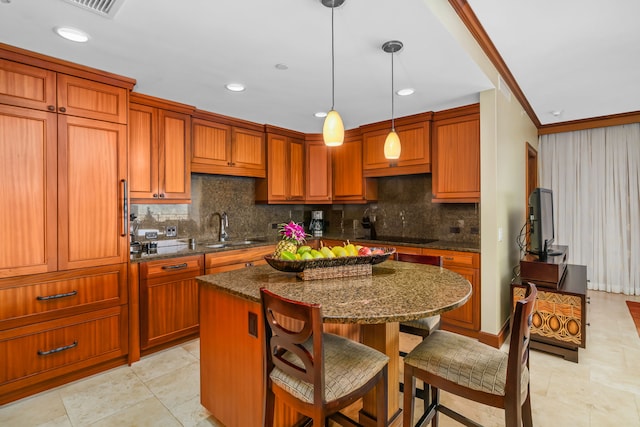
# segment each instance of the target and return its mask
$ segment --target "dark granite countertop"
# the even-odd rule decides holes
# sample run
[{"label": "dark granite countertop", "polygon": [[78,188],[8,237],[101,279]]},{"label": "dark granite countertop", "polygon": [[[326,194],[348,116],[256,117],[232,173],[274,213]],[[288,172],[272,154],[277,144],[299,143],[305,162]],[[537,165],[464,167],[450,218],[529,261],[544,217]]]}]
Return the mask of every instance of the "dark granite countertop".
[{"label": "dark granite countertop", "polygon": [[373,324],[411,320],[434,315],[459,307],[470,298],[472,288],[468,281],[458,274],[444,268],[420,264],[406,263],[388,260],[373,267],[373,275],[304,281],[296,276],[296,273],[285,273],[265,265],[228,272],[196,277],[201,286],[213,286],[223,291],[254,302],[260,302],[259,289],[264,286],[277,294],[294,300],[322,304],[324,321],[332,323],[350,323]]},{"label": "dark granite countertop", "polygon": [[[130,263],[139,263],[154,260],[210,253],[223,252],[231,250],[269,245],[275,245],[277,241],[260,238],[258,239],[248,239],[253,242],[247,244],[245,239],[241,240],[225,242],[205,242],[196,244],[195,248],[190,247],[188,243],[188,239],[179,239],[168,242],[164,245],[162,245],[163,240],[158,242],[159,246],[156,253],[150,253],[130,254]],[[355,241],[373,246],[377,244],[420,247],[426,248],[480,253],[479,245],[465,242],[456,242],[439,240],[431,241],[427,243],[417,243],[417,239],[411,239],[413,242],[403,242],[397,240],[387,240],[379,239],[373,240],[365,238],[351,238],[344,235],[336,234],[329,234],[317,239],[345,240]],[[226,245],[222,248],[211,247],[221,243]],[[308,238],[310,242],[317,238]]]}]

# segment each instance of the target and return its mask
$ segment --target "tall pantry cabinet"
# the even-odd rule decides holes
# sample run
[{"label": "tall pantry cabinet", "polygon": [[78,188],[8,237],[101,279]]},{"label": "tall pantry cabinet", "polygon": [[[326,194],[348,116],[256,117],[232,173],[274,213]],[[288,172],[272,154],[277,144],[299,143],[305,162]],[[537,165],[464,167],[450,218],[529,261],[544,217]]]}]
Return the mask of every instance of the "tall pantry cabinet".
[{"label": "tall pantry cabinet", "polygon": [[0,223],[4,229],[0,255],[0,354],[11,355],[10,363],[0,363],[0,404],[123,362],[128,347],[127,316],[127,294],[128,230],[126,210],[127,146],[127,113],[128,95],[136,81],[0,44],[0,179],[3,183],[0,200]]}]

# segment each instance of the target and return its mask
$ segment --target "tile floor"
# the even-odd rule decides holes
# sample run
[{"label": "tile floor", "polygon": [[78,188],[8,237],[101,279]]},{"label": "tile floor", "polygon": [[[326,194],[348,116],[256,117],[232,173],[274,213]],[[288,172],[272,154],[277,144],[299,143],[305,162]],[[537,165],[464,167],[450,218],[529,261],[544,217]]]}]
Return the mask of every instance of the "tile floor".
[{"label": "tile floor", "polygon": [[[144,358],[130,367],[123,366],[0,407],[0,427],[56,426],[220,426],[199,403],[199,341],[195,340]],[[542,427],[553,426],[588,427],[640,427],[640,341],[625,303],[625,299],[640,301],[640,297],[632,297],[590,291],[591,303],[588,310],[587,348],[580,351],[578,364],[566,361],[560,357],[536,351],[531,351],[531,386],[534,425]],[[502,411],[468,402],[443,393],[442,400],[487,427],[503,426]],[[401,345],[404,349],[412,345],[412,337],[401,335]],[[442,427],[460,425],[444,416],[440,416]]]}]

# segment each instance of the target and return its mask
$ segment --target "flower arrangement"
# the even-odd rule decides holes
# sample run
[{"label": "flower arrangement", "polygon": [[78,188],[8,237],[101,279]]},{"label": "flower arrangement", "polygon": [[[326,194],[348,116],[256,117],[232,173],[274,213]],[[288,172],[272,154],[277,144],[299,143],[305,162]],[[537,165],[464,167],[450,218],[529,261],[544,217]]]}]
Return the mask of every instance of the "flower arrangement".
[{"label": "flower arrangement", "polygon": [[277,226],[279,226],[278,231],[282,235],[282,239],[291,240],[295,241],[298,244],[306,242],[306,237],[310,235],[305,232],[303,226],[292,221],[288,223],[282,223]]}]

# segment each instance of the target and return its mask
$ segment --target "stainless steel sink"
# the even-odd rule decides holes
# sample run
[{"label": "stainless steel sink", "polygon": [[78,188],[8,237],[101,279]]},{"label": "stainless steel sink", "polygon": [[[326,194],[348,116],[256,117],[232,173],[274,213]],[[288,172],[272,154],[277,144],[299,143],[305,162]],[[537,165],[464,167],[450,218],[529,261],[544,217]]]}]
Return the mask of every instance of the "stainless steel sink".
[{"label": "stainless steel sink", "polygon": [[208,248],[223,248],[227,246],[227,244],[225,243],[219,243],[215,244],[212,244],[204,245]]},{"label": "stainless steel sink", "polygon": [[245,239],[247,240],[238,241],[220,242],[218,243],[206,244],[205,247],[210,248],[220,248],[240,246],[244,246],[256,243],[264,242],[264,240],[259,240]]}]

